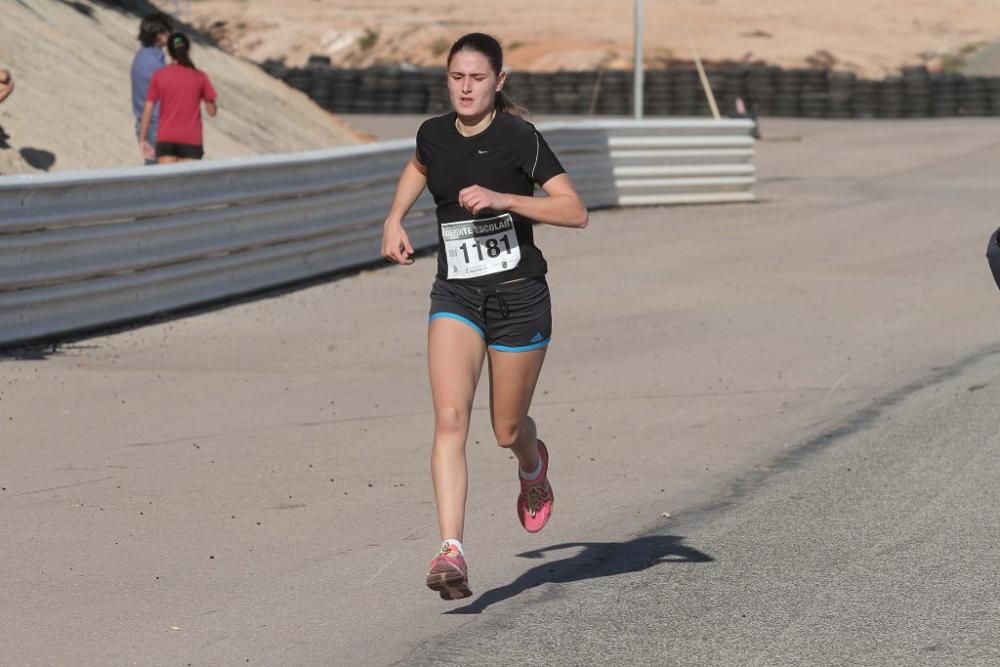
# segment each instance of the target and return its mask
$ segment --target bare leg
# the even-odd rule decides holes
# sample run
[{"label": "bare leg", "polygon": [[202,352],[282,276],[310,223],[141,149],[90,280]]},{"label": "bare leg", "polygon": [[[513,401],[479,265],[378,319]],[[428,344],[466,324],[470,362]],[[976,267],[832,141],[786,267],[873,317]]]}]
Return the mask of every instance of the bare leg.
[{"label": "bare leg", "polygon": [[489,349],[490,389],[491,418],[498,445],[510,449],[518,460],[521,470],[528,472],[534,471],[538,464],[537,430],[534,421],[527,415],[535,388],[544,360],[546,348],[524,352],[505,352]]},{"label": "bare leg", "polygon": [[177,162],[180,160],[175,156],[160,156],[156,159],[158,164],[172,164]]},{"label": "bare leg", "polygon": [[428,360],[435,415],[435,430],[432,454],[432,473],[441,539],[463,539],[468,480],[465,448],[468,435],[472,405],[485,354],[485,344],[479,333],[466,324],[447,318],[438,318],[430,322],[428,340]]}]

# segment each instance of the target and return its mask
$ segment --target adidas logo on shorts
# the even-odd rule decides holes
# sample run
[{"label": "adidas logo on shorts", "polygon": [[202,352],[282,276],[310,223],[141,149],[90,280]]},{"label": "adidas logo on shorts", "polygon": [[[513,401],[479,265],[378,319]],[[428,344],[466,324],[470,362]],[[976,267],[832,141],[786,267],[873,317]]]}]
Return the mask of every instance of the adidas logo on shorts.
[{"label": "adidas logo on shorts", "polygon": [[536,343],[541,341],[544,339],[541,333],[540,332],[536,332],[536,334],[531,338],[530,343]]}]

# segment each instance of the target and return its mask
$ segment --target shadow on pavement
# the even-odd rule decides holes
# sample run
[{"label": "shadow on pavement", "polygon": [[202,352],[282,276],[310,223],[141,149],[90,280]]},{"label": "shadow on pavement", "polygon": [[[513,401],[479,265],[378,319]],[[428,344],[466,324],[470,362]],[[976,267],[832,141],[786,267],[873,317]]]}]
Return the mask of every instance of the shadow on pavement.
[{"label": "shadow on pavement", "polygon": [[544,553],[567,549],[584,547],[578,554],[558,561],[544,563],[526,571],[510,584],[487,591],[469,604],[444,613],[450,614],[478,614],[492,605],[514,597],[531,588],[546,583],[566,583],[633,572],[637,572],[662,563],[704,563],[714,561],[712,557],[692,547],[682,545],[684,537],[668,535],[648,535],[622,543],[602,542],[585,542],[561,544],[519,554],[522,558],[542,558]]},{"label": "shadow on pavement", "polygon": [[93,7],[77,0],[60,0],[61,3],[70,7],[77,11],[79,13],[93,20],[95,20]]},{"label": "shadow on pavement", "polygon": [[56,160],[55,154],[47,150],[28,147],[23,147],[19,152],[22,158],[32,167],[47,172],[55,164]]},{"label": "shadow on pavement", "polygon": [[53,343],[42,345],[32,345],[0,347],[0,364],[6,361],[42,361],[53,357],[62,355],[69,351],[93,350],[100,349],[99,345],[79,343],[59,344]]}]

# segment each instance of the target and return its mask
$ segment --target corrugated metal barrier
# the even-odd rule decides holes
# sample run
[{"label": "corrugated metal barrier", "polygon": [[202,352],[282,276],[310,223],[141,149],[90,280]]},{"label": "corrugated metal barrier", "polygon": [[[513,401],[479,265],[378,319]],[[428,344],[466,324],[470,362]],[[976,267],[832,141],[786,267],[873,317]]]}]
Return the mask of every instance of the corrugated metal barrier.
[{"label": "corrugated metal barrier", "polygon": [[[288,155],[60,174],[0,177],[0,345],[26,342],[128,321],[371,263],[379,259],[382,222],[390,207],[397,177],[413,150],[413,141],[406,140]],[[746,120],[662,120],[547,124],[539,127],[575,182],[588,207],[734,202],[751,201],[754,181],[752,123]],[[406,228],[416,248],[427,248],[437,242],[432,200],[426,191],[407,218]]]}]

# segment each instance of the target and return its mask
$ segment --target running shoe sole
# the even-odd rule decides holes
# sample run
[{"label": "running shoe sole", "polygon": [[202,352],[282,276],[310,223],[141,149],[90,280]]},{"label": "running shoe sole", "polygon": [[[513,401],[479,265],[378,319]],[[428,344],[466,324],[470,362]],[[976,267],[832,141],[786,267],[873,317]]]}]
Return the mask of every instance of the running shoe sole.
[{"label": "running shoe sole", "polygon": [[446,563],[433,567],[426,577],[426,585],[432,590],[437,591],[443,600],[456,600],[468,597],[472,595],[466,575],[451,565]]}]

